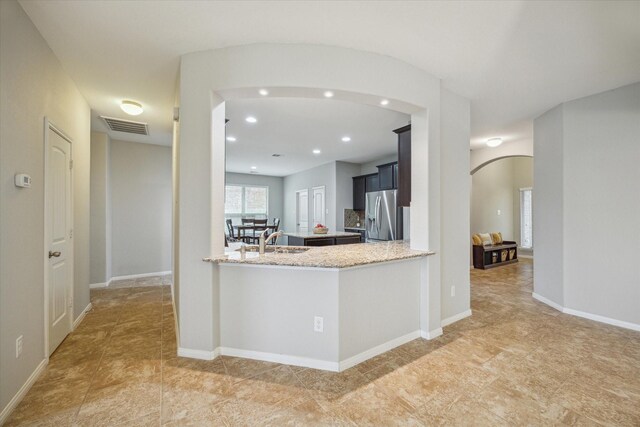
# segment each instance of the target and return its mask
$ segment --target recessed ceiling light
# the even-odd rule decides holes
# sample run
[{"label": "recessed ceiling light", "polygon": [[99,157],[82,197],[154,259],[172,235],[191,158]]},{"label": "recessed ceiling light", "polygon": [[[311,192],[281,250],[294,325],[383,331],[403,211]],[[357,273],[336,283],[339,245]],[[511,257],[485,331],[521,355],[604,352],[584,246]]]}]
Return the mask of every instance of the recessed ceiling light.
[{"label": "recessed ceiling light", "polygon": [[258,168],[255,166],[251,166],[251,170],[255,170]]},{"label": "recessed ceiling light", "polygon": [[330,98],[334,96],[334,93],[331,91],[326,91],[325,90],[324,95],[326,98]]},{"label": "recessed ceiling light", "polygon": [[380,105],[385,106],[389,104],[389,100],[385,99],[384,99],[380,101]]},{"label": "recessed ceiling light", "polygon": [[260,95],[263,96],[267,96],[269,94],[268,90],[264,89],[260,89],[259,92]]},{"label": "recessed ceiling light", "polygon": [[227,135],[226,140],[230,142],[235,142],[236,140],[236,138],[232,136],[228,136]]},{"label": "recessed ceiling light", "polygon": [[141,104],[137,102],[129,100],[123,100],[120,105],[120,108],[126,113],[130,115],[138,115],[142,113],[143,109]]},{"label": "recessed ceiling light", "polygon": [[343,136],[341,140],[344,142],[350,142],[351,140],[352,139],[348,136]]},{"label": "recessed ceiling light", "polygon": [[491,138],[486,141],[486,145],[493,148],[496,147],[497,147],[502,144],[503,141],[502,138]]},{"label": "recessed ceiling light", "polygon": [[314,155],[315,153],[316,155],[321,153],[321,150],[317,149],[315,149],[312,151]]},{"label": "recessed ceiling light", "polygon": [[256,118],[252,116],[249,116],[245,118],[246,122],[251,123],[256,123],[257,121],[257,119]]}]

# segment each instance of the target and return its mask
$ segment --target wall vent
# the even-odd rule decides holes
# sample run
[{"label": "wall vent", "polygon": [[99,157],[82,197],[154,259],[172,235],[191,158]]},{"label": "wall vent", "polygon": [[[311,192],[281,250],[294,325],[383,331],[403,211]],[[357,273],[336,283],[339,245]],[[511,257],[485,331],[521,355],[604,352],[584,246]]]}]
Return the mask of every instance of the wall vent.
[{"label": "wall vent", "polygon": [[148,129],[148,125],[145,123],[126,120],[103,116],[100,116],[106,123],[110,130],[114,131],[144,135],[149,135]]}]

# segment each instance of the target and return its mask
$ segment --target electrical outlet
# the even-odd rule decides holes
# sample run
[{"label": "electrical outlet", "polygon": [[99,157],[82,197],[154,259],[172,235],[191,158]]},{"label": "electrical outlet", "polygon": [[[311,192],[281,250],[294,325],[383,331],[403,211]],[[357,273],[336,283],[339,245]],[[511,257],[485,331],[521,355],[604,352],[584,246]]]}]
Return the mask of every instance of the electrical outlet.
[{"label": "electrical outlet", "polygon": [[16,358],[18,358],[21,356],[23,348],[23,337],[21,334],[16,340]]},{"label": "electrical outlet", "polygon": [[455,297],[455,286],[451,286],[451,297]]},{"label": "electrical outlet", "polygon": [[314,316],[314,331],[322,333],[323,331],[323,317]]}]

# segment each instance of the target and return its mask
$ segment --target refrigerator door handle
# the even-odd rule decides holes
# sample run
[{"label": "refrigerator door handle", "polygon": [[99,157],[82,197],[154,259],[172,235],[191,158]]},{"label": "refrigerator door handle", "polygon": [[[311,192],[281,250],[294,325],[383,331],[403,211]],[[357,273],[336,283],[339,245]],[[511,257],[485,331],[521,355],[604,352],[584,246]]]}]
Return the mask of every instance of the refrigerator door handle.
[{"label": "refrigerator door handle", "polygon": [[381,210],[380,212],[381,206],[382,196],[378,196],[376,202],[376,210],[377,226],[378,234],[380,233],[381,223]]}]

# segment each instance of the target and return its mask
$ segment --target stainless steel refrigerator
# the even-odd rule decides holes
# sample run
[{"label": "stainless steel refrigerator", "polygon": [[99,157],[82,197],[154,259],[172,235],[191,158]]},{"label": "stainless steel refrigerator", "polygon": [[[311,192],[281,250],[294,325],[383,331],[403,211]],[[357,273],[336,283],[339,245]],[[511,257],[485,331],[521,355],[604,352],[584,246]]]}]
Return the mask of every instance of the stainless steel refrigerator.
[{"label": "stainless steel refrigerator", "polygon": [[398,240],[402,239],[402,215],[398,215],[397,200],[397,190],[384,190],[386,191],[370,192],[366,193],[365,216],[365,220],[366,238],[373,240]]}]

